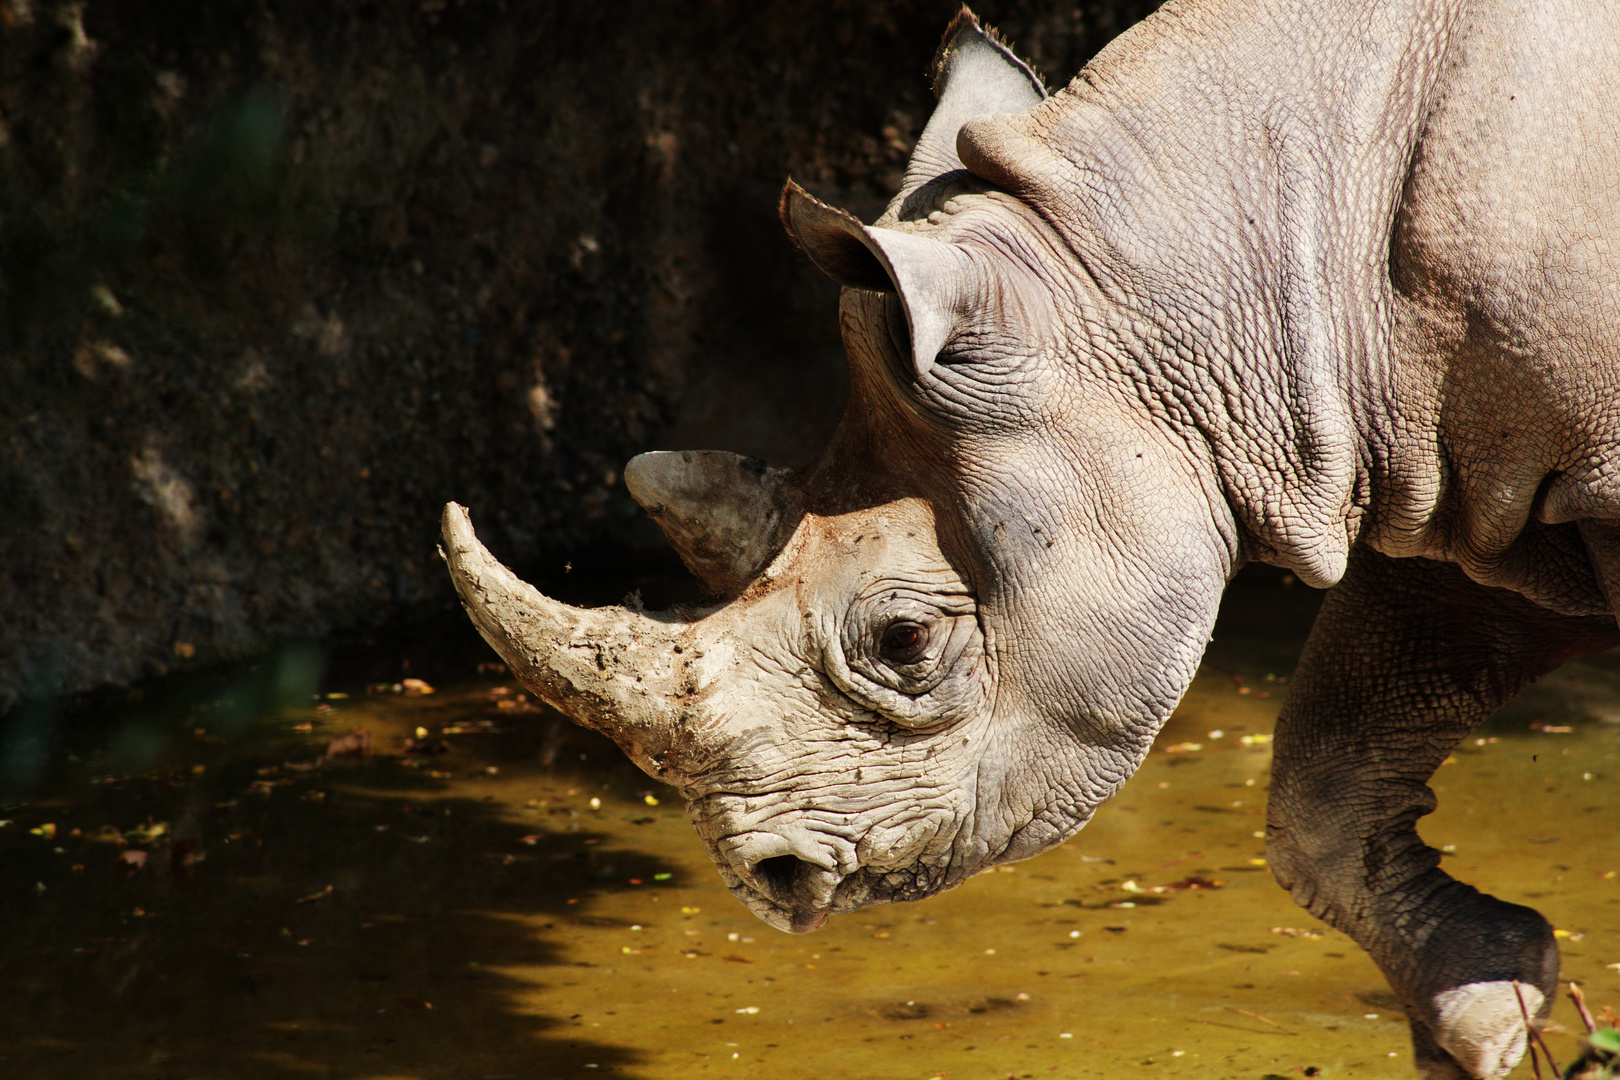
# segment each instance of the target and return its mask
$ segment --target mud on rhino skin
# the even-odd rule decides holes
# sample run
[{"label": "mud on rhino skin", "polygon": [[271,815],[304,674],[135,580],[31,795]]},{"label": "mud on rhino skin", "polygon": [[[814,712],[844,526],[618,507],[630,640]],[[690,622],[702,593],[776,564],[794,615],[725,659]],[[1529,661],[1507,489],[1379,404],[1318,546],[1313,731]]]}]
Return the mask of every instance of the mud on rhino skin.
[{"label": "mud on rhino skin", "polygon": [[967,11],[949,27],[932,69],[938,104],[889,209],[871,226],[788,183],[781,218],[808,258],[837,281],[852,395],[839,430],[816,463],[790,471],[710,452],[637,457],[625,479],[715,599],[674,612],[568,608],[520,582],[480,545],[461,506],[446,507],[443,548],[474,623],[530,689],[581,723],[609,734],[647,772],[678,787],[722,877],[739,900],[772,926],[801,933],[865,905],[919,899],[1069,838],[1129,779],[1196,671],[1225,584],[1244,561],[1268,561],[1329,592],[1279,720],[1266,835],[1272,873],[1300,904],[1365,947],[1409,1012],[1416,1067],[1426,1078],[1503,1077],[1527,1046],[1519,1002],[1544,1017],[1557,979],[1558,949],[1546,919],[1451,879],[1414,827],[1436,804],[1427,780],[1463,736],[1520,689],[1572,655],[1614,647],[1620,586],[1620,219],[1602,193],[1620,190],[1620,132],[1606,103],[1620,88],[1620,23],[1598,8],[1554,0],[1287,5],[1196,0],[1170,5],[1114,42],[1057,94]]}]

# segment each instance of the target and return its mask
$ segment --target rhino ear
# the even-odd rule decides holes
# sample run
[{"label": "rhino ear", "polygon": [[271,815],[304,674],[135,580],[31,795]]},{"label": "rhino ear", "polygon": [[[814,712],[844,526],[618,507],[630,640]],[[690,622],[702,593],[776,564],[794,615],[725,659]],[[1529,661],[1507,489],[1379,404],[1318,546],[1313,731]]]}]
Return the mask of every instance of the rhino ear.
[{"label": "rhino ear", "polygon": [[894,292],[895,286],[866,237],[866,227],[852,214],[819,201],[790,179],[786,183],[779,202],[779,214],[784,227],[794,242],[822,272],[843,286],[877,292]]},{"label": "rhino ear", "polygon": [[899,295],[907,321],[912,367],[919,377],[926,374],[966,313],[969,286],[967,261],[955,246],[914,233],[884,228],[865,229],[865,237],[878,256]]},{"label": "rhino ear", "polygon": [[738,595],[761,573],[780,549],[798,519],[796,489],[785,483],[790,471],[770,468],[761,460],[718,451],[646,452],[630,460],[623,475],[629,492],[661,528],[688,568],[711,591],[722,598]]},{"label": "rhino ear", "polygon": [[946,30],[931,67],[931,77],[938,104],[917,142],[904,177],[900,198],[941,175],[965,167],[956,150],[957,134],[965,122],[980,115],[1022,112],[1044,100],[1048,94],[1040,78],[1029,65],[1017,57],[992,29],[983,26],[965,6]]},{"label": "rhino ear", "polygon": [[970,268],[964,254],[952,244],[896,229],[863,226],[853,215],[820,202],[790,180],[781,199],[781,217],[791,236],[818,267],[845,287],[899,295],[906,316],[913,370],[920,376],[927,373],[965,312]]}]

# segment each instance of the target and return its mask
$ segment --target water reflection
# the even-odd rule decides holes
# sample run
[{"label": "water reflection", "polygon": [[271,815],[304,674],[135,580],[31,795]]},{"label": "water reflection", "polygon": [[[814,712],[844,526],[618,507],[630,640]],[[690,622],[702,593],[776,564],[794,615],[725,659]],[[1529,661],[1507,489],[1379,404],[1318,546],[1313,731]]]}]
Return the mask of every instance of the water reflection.
[{"label": "water reflection", "polygon": [[[782,935],[751,918],[724,890],[670,792],[631,768],[608,743],[555,721],[498,672],[476,671],[490,657],[459,625],[416,654],[328,658],[311,645],[194,684],[147,688],[143,700],[108,706],[94,724],[76,717],[72,738],[33,734],[32,790],[0,807],[0,915],[11,930],[0,942],[0,1073],[30,1077],[745,1077],[1110,1077],[1145,1066],[1166,1077],[1404,1076],[1410,1068],[1404,1020],[1369,960],[1291,904],[1264,868],[1261,833],[1273,722],[1310,607],[1273,583],[1272,617],[1252,625],[1229,618],[1192,691],[1139,775],[1075,842],[920,904],[868,909],[805,938]],[[1620,674],[1609,657],[1570,666],[1493,719],[1436,777],[1442,808],[1423,828],[1459,877],[1544,911],[1564,933],[1565,969],[1598,1005],[1620,1005],[1620,797]]]}]

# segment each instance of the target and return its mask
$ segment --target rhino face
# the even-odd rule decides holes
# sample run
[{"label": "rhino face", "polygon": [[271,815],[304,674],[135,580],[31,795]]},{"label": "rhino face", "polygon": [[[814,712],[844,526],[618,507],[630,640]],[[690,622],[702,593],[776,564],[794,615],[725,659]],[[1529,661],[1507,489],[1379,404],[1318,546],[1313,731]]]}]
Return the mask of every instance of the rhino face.
[{"label": "rhino face", "polygon": [[1068,262],[1060,236],[1026,205],[964,172],[953,148],[956,131],[972,112],[949,87],[989,86],[1000,103],[1039,100],[1031,75],[969,19],[948,35],[945,64],[955,66],[930,131],[947,130],[951,146],[924,138],[902,194],[872,228],[788,185],[783,220],[810,258],[845,285],[840,314],[851,371],[851,402],[833,442],[814,466],[789,471],[719,452],[642,454],[625,471],[626,484],[720,603],[671,613],[568,608],[517,580],[479,545],[461,507],[446,508],[445,547],[453,578],[476,625],[530,690],[583,724],[608,733],[649,774],[678,786],[727,886],[757,915],[783,930],[813,931],[832,913],[933,894],[995,863],[1027,858],[1074,833],[1134,770],[1195,671],[1225,581],[1237,563],[1235,529],[1197,454],[1143,409],[1138,388],[1102,375],[1095,355],[1117,345],[1094,284]]},{"label": "rhino face", "polygon": [[677,764],[690,813],[729,887],[752,911],[782,929],[814,930],[831,911],[846,911],[873,902],[921,897],[958,879],[977,804],[975,772],[993,723],[994,676],[972,589],[937,546],[932,512],[920,499],[902,499],[865,510],[829,516],[808,514],[761,588],[693,625],[694,669],[700,671],[686,749]]}]

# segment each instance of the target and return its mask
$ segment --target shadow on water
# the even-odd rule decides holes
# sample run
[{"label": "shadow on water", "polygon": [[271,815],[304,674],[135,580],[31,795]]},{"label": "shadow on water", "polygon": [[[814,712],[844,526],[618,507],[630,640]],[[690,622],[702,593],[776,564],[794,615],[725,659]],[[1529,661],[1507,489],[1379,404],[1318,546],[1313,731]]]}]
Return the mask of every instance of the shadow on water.
[{"label": "shadow on water", "polygon": [[0,761],[0,917],[8,931],[0,940],[0,1074],[10,1077],[501,1076],[601,1073],[634,1077],[638,1053],[582,1036],[563,1018],[516,1006],[503,964],[541,969],[563,987],[597,965],[568,957],[546,932],[575,923],[599,894],[641,881],[660,889],[676,879],[654,852],[603,841],[586,798],[640,808],[653,785],[601,738],[575,729],[524,699],[463,620],[424,629],[409,647],[293,645],[249,664],[158,681],[70,716],[33,704],[7,718]]}]

